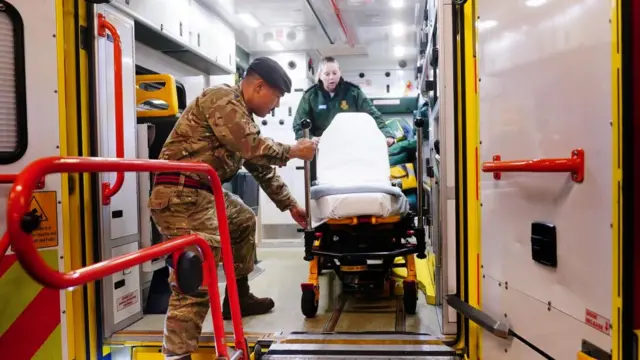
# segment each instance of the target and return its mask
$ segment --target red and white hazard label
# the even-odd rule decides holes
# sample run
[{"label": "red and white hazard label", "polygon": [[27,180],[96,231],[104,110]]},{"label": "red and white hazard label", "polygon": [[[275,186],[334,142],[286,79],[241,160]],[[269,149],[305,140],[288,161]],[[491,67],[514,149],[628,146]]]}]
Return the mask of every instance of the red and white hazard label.
[{"label": "red and white hazard label", "polygon": [[133,291],[117,299],[117,310],[118,312],[123,310],[137,303],[138,299],[137,292]]},{"label": "red and white hazard label", "polygon": [[590,326],[610,336],[610,331],[611,327],[610,320],[595,312],[588,309],[586,309],[585,319],[585,323]]}]

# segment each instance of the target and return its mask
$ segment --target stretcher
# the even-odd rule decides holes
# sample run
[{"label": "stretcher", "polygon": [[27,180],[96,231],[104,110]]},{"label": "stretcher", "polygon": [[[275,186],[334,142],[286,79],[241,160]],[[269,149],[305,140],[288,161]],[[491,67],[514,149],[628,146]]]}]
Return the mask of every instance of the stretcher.
[{"label": "stretcher", "polygon": [[[338,114],[323,134],[317,153],[317,180],[311,185],[309,161],[305,163],[305,204],[308,218],[305,233],[305,260],[309,262],[309,280],[302,284],[301,310],[308,319],[317,314],[320,290],[318,276],[323,271],[334,271],[341,282],[343,292],[371,298],[390,296],[397,293],[392,269],[400,267],[407,269],[402,282],[404,312],[411,315],[416,314],[418,287],[416,279],[415,258],[424,259],[426,246],[423,211],[424,192],[419,186],[417,214],[410,211],[409,203],[405,195],[391,180],[388,151],[385,139],[371,116],[365,113],[351,113]],[[311,125],[309,121],[303,121],[302,126],[307,137]],[[422,136],[418,136],[418,152],[422,150]],[[418,178],[422,178],[422,164],[418,163]],[[423,124],[420,118],[416,120],[416,127],[421,128]]]}]

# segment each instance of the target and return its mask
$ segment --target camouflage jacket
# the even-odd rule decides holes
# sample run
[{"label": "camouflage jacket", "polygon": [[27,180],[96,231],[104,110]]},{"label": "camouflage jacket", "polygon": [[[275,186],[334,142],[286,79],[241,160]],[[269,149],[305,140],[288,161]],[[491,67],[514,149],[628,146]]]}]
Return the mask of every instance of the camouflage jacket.
[{"label": "camouflage jacket", "polygon": [[[243,165],[250,172],[265,192],[282,212],[298,204],[272,165],[284,166],[290,159],[290,146],[260,136],[260,131],[245,103],[239,86],[220,85],[204,90],[183,112],[167,139],[159,156],[161,160],[204,162],[213,167],[222,182],[229,181]],[[210,182],[205,174],[190,173],[187,175],[206,183]]]},{"label": "camouflage jacket", "polygon": [[303,138],[303,131],[301,125],[302,120],[308,119],[313,123],[310,132],[311,136],[319,137],[329,125],[337,113],[343,112],[366,112],[372,116],[385,137],[395,137],[387,126],[382,115],[374,106],[364,93],[356,84],[340,79],[333,98],[325,89],[321,81],[306,90],[299,104],[294,118],[293,127],[296,140]]}]

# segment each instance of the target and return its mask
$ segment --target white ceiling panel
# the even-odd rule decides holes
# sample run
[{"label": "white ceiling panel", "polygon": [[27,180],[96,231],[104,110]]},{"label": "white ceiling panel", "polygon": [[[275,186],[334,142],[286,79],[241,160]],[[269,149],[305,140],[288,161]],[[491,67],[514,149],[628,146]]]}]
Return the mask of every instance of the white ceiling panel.
[{"label": "white ceiling panel", "polygon": [[[416,20],[420,22],[425,0],[230,0],[198,0],[213,8],[235,27],[241,45],[250,52],[260,52],[278,50],[287,51],[298,50],[317,51],[324,56],[367,55],[372,58],[404,59],[411,64],[415,63],[416,50],[415,37]],[[354,46],[349,46],[333,6],[334,1]],[[242,18],[248,13],[258,21],[250,27]],[[396,47],[401,47],[405,50],[403,56],[395,56]]]}]

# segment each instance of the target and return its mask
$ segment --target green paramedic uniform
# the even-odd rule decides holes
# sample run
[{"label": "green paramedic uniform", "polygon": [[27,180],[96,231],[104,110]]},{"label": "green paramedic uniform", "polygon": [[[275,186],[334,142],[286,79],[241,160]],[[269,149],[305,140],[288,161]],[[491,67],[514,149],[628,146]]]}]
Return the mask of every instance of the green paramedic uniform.
[{"label": "green paramedic uniform", "polygon": [[296,140],[303,138],[303,131],[301,125],[302,120],[309,119],[312,124],[310,131],[311,137],[320,137],[337,114],[343,112],[363,112],[367,113],[373,117],[382,133],[387,137],[394,137],[393,133],[388,128],[382,115],[374,106],[370,99],[366,96],[359,86],[341,78],[338,83],[333,98],[325,89],[321,81],[306,90],[300,102],[294,118],[293,127]]},{"label": "green paramedic uniform", "polygon": [[[367,113],[373,117],[382,133],[388,138],[392,138],[395,136],[387,126],[381,113],[376,109],[371,101],[357,85],[340,78],[333,97],[325,89],[321,79],[315,84],[305,91],[296,111],[293,123],[293,128],[296,140],[303,138],[303,130],[301,126],[302,120],[309,119],[312,125],[310,131],[310,137],[321,137],[323,133],[328,127],[333,119],[338,113],[345,112],[363,112]],[[311,161],[311,180],[316,181],[316,163],[315,158]]]}]

